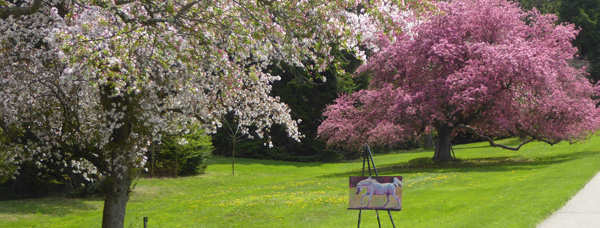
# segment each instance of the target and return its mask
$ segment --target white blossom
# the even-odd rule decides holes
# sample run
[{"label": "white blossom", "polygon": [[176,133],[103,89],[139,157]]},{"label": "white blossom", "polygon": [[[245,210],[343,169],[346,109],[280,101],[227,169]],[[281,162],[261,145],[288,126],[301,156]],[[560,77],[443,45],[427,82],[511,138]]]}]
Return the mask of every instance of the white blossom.
[{"label": "white blossom", "polygon": [[[314,62],[313,70],[324,70],[332,60],[330,43],[339,43],[348,49],[354,49],[375,37],[369,24],[380,25],[366,13],[351,14],[344,11],[357,6],[358,1],[338,1],[334,4],[317,1],[294,0],[290,9],[288,0],[268,3],[253,0],[231,1],[198,1],[185,12],[188,1],[159,1],[154,5],[144,5],[146,1],[131,1],[118,5],[113,1],[78,1],[54,0],[45,2],[37,13],[24,16],[11,16],[0,20],[0,79],[0,127],[8,134],[15,133],[9,144],[1,147],[7,151],[2,160],[16,165],[28,160],[36,160],[40,165],[52,161],[90,178],[97,175],[107,175],[116,170],[143,166],[146,161],[144,154],[150,141],[159,141],[163,134],[189,132],[188,126],[201,123],[207,132],[214,132],[222,126],[221,119],[228,113],[236,113],[242,133],[250,134],[250,129],[255,129],[256,135],[263,137],[274,123],[285,126],[290,137],[299,140],[302,136],[298,130],[299,120],[295,121],[290,116],[290,108],[277,97],[270,96],[271,84],[281,77],[265,73],[268,66],[283,62],[299,66],[306,60]],[[395,13],[391,4],[385,4],[380,7]],[[68,15],[58,8],[69,9]],[[3,7],[12,7],[9,0]],[[174,10],[163,10],[167,5]]]}]

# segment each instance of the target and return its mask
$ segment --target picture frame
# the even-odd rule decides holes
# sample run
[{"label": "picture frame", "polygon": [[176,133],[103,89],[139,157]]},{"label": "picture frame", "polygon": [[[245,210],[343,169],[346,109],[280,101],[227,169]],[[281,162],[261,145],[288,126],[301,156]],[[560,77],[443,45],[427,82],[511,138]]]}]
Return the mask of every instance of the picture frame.
[{"label": "picture frame", "polygon": [[349,179],[349,205],[348,209],[361,210],[385,210],[398,211],[402,210],[402,176],[380,176],[376,177],[352,176]]}]

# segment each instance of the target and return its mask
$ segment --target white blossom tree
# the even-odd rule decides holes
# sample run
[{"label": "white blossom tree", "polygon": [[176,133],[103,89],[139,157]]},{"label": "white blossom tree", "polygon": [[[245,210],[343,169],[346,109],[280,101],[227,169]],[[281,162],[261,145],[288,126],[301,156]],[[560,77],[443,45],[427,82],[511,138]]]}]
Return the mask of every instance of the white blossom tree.
[{"label": "white blossom tree", "polygon": [[[163,133],[185,132],[194,124],[201,124],[210,132],[221,126],[221,118],[228,113],[236,115],[241,132],[248,135],[251,126],[261,138],[273,123],[286,126],[289,136],[295,139],[301,138],[296,121],[289,116],[289,108],[276,97],[269,96],[270,84],[279,77],[264,72],[267,66],[284,62],[314,70],[323,70],[332,60],[329,43],[337,43],[351,49],[366,41],[375,40],[355,25],[367,22],[393,31],[396,20],[387,15],[396,5],[384,0],[368,3],[357,0],[316,1],[292,0],[154,1],[138,0],[0,0],[0,118],[0,127],[8,142],[0,146],[2,161],[17,164],[31,160],[43,168],[44,164],[60,164],[88,176],[95,175],[104,177],[108,186],[103,215],[102,227],[123,227],[126,205],[134,170],[145,163],[144,153],[151,141],[157,141]],[[16,173],[1,173],[8,176]]]}]

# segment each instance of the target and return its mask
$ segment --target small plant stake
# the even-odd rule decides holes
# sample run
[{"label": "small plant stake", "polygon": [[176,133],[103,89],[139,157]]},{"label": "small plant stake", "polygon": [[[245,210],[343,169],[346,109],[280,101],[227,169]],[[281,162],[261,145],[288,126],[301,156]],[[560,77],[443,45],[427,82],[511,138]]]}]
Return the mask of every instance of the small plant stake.
[{"label": "small plant stake", "polygon": [[[359,209],[358,220],[358,228],[360,228],[361,220],[362,210],[375,210],[379,227],[381,228],[381,223],[378,211],[381,210],[386,210],[389,216],[393,227],[395,228],[395,226],[391,211],[400,211],[402,206],[401,200],[402,190],[402,176],[379,176],[373,158],[369,145],[365,145],[363,153],[363,161],[362,176],[358,177],[350,177],[349,184],[350,188],[349,195],[350,196],[349,209]],[[371,164],[375,173],[375,178],[373,178],[371,170]],[[370,176],[365,177],[365,167]],[[365,198],[368,198],[368,203],[364,204]],[[385,201],[385,196],[387,196],[387,201]],[[363,193],[362,196],[358,194]]]}]

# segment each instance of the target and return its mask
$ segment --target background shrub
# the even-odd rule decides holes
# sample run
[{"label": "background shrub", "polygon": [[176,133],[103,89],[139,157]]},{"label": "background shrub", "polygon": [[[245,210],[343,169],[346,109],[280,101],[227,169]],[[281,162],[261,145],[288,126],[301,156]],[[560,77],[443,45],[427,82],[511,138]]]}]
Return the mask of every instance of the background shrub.
[{"label": "background shrub", "polygon": [[210,135],[205,134],[198,126],[194,132],[183,136],[171,135],[164,136],[161,144],[150,149],[147,154],[148,160],[146,167],[150,176],[183,176],[196,175],[204,172],[206,166],[205,162],[211,155],[213,149]]}]

